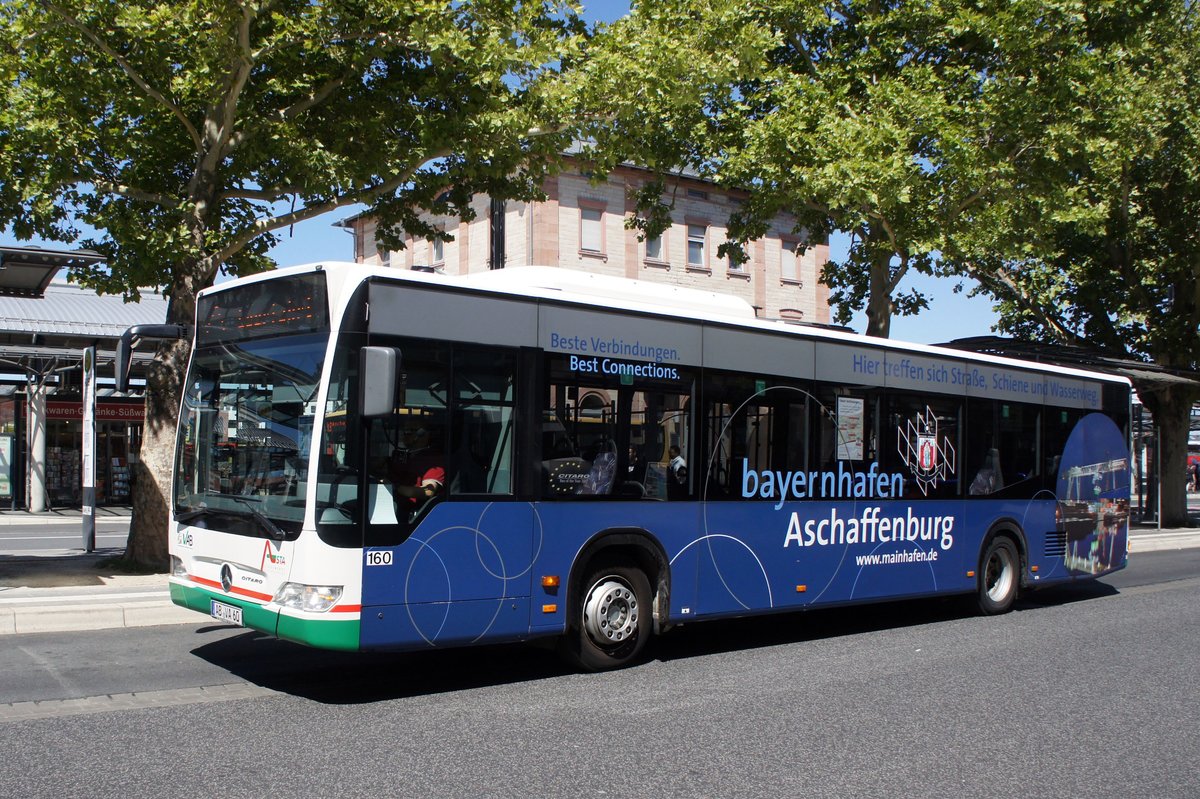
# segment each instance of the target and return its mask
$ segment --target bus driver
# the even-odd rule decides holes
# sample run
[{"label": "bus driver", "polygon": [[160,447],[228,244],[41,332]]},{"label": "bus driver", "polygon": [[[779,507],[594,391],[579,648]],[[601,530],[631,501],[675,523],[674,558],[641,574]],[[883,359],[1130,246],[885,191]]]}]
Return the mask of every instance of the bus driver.
[{"label": "bus driver", "polygon": [[[401,432],[401,445],[392,453],[392,464],[393,490],[396,496],[408,498],[407,509],[409,514],[416,513],[443,490],[445,479],[442,454],[432,448],[430,431],[417,419],[409,419]],[[404,509],[405,503],[397,501],[397,510]]]}]

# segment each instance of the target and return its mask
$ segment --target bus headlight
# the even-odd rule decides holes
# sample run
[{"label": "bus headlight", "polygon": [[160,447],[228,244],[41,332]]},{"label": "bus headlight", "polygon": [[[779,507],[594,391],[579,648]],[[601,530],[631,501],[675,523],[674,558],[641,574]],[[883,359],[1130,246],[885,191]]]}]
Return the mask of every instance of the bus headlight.
[{"label": "bus headlight", "polygon": [[280,606],[308,612],[325,612],[332,608],[342,594],[343,586],[315,586],[289,582],[280,587],[274,598],[274,602]]},{"label": "bus headlight", "polygon": [[181,558],[172,554],[170,557],[170,575],[176,577],[187,577],[187,571]]}]

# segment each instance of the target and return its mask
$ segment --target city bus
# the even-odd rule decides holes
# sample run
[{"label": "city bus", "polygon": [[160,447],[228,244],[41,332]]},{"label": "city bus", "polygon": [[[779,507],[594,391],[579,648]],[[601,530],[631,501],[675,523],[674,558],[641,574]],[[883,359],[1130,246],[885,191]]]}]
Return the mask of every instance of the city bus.
[{"label": "city bus", "polygon": [[[741,300],[720,294],[552,268],[519,267],[461,276],[330,263],[283,269],[221,284],[200,292],[180,410],[171,504],[169,587],[173,602],[226,622],[306,645],[339,650],[410,650],[545,639],[585,671],[621,667],[638,659],[650,639],[678,625],[715,619],[958,594],[989,615],[1008,611],[1021,591],[1106,574],[1126,564],[1129,514],[1130,383],[1120,376],[856,335],[845,329],[761,319]],[[128,363],[129,334],[117,361]]]}]

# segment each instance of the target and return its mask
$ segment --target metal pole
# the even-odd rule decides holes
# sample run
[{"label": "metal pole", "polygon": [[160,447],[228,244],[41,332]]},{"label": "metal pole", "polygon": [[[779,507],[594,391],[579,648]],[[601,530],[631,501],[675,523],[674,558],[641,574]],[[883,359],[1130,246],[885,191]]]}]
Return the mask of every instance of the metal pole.
[{"label": "metal pole", "polygon": [[1156,494],[1157,504],[1157,529],[1162,530],[1162,519],[1161,515],[1163,486],[1162,485],[1162,432],[1160,427],[1156,426],[1156,439],[1157,445],[1155,450],[1157,483],[1157,490]]},{"label": "metal pole", "polygon": [[94,552],[96,548],[95,521],[95,510],[96,494],[95,487],[96,465],[96,422],[95,418],[96,400],[95,347],[89,347],[84,350],[83,359],[83,401],[82,482],[83,495],[82,502],[82,524],[83,546],[86,553]]}]

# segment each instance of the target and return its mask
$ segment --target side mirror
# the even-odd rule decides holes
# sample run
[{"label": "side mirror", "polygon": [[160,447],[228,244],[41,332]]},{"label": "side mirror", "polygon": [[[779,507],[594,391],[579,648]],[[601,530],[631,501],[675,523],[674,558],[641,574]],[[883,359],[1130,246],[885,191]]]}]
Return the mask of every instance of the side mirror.
[{"label": "side mirror", "polygon": [[378,417],[392,414],[395,409],[395,394],[401,355],[397,349],[389,347],[367,346],[360,351],[359,377],[360,381],[360,413],[364,418]]},{"label": "side mirror", "polygon": [[175,340],[188,338],[190,334],[186,326],[166,324],[145,324],[131,327],[122,334],[117,345],[114,363],[116,390],[123,393],[128,391],[129,383],[129,373],[132,360],[132,351],[144,341],[152,341]]}]

